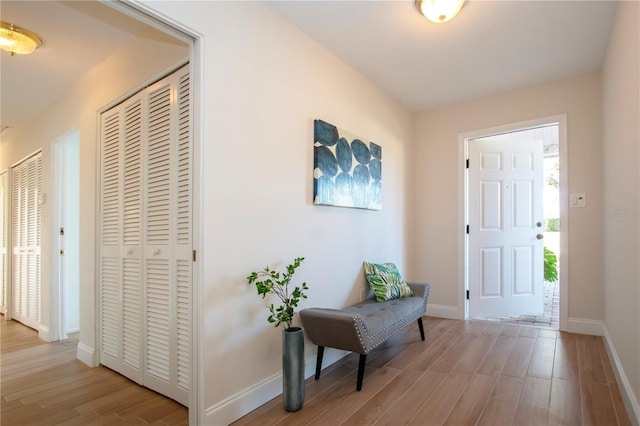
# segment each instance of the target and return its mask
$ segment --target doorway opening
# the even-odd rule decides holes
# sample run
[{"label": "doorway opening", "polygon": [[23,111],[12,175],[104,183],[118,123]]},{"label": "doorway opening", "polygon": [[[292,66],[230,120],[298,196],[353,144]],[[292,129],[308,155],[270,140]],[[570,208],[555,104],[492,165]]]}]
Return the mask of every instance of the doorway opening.
[{"label": "doorway opening", "polygon": [[[511,142],[517,147],[518,142],[537,141],[542,144],[542,155],[529,157],[538,159],[537,167],[542,178],[540,188],[522,191],[516,187],[534,187],[534,183],[523,184],[523,177],[516,177],[514,182],[494,186],[469,180],[478,178],[467,170],[465,174],[465,224],[473,223],[474,216],[488,215],[495,219],[494,224],[500,232],[516,228],[518,217],[526,221],[531,244],[521,242],[504,244],[492,239],[490,246],[481,247],[477,246],[478,232],[488,222],[476,223],[475,236],[473,230],[465,235],[465,317],[547,328],[556,330],[561,329],[561,277],[560,270],[561,246],[560,241],[561,193],[561,172],[563,161],[561,161],[561,136],[564,130],[559,121],[532,126],[514,127],[477,133],[464,139],[465,157],[469,158],[469,147],[484,141],[498,144]],[[487,208],[486,193],[490,193],[492,187],[497,187],[500,193],[495,196],[502,203],[515,203],[504,208],[500,207],[493,211]],[[504,163],[499,166],[505,169],[514,168],[517,154],[506,153]],[[514,199],[533,197],[534,193],[537,200],[524,208],[516,206]],[[469,197],[474,197],[474,187],[480,195],[480,200],[476,203]],[[507,310],[500,308],[499,303],[510,305]],[[537,214],[534,207],[535,203],[541,204]],[[488,180],[501,178],[494,176]]]},{"label": "doorway opening", "polygon": [[70,334],[80,331],[79,308],[80,232],[79,221],[80,209],[80,170],[79,135],[78,131],[73,131],[58,141],[54,146],[55,169],[56,177],[55,181],[56,207],[57,226],[52,227],[55,252],[53,258],[57,260],[57,272],[54,276],[58,281],[58,311],[57,320],[59,327],[59,340],[66,340]]},{"label": "doorway opening", "polygon": [[[189,179],[192,197],[187,197],[192,204],[191,215],[187,214],[191,221],[190,237],[192,245],[188,250],[195,262],[195,254],[200,248],[201,242],[198,237],[202,222],[198,213],[203,196],[200,181],[202,140],[200,134],[202,115],[200,98],[202,75],[202,58],[203,54],[201,36],[193,32],[175,20],[170,21],[154,9],[131,3],[118,1],[106,3],[113,9],[152,27],[177,40],[186,44],[188,51],[189,87],[190,99],[185,105],[183,97],[182,107],[187,106],[191,113],[181,116],[181,118],[189,117],[189,131],[180,133],[184,139],[186,134],[191,143],[191,160],[183,163],[191,166],[191,171],[181,175]],[[183,366],[181,379],[183,387],[189,389],[186,403],[189,413],[189,423],[197,424],[202,410],[198,391],[201,387],[200,382],[200,373],[202,360],[199,354],[203,353],[200,331],[197,325],[203,314],[199,305],[193,301],[201,299],[202,289],[198,278],[202,272],[202,265],[194,263],[190,280],[191,287],[189,292],[180,294],[181,308],[189,311],[189,326],[193,330],[188,339],[179,343],[183,348],[187,348],[190,355],[181,360]],[[100,309],[95,312],[99,329],[103,326]],[[124,95],[119,101],[123,101],[143,87],[139,87]],[[100,342],[102,336],[98,332],[96,343],[100,350],[104,349]],[[157,248],[151,251],[153,255],[160,254]],[[161,387],[164,380],[160,377],[157,382]],[[96,290],[99,294],[102,290],[99,284]],[[184,209],[176,208],[183,213]],[[168,70],[164,70],[157,78]],[[96,220],[101,220],[97,215]],[[181,277],[185,275],[176,274]]]}]

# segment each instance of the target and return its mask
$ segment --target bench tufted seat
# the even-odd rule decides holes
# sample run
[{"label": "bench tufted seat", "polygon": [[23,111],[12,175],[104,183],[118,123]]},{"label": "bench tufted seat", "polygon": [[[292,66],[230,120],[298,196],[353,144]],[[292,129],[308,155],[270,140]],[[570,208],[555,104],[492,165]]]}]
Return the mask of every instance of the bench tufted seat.
[{"label": "bench tufted seat", "polygon": [[318,349],[315,378],[319,380],[323,355],[325,346],[355,352],[360,354],[358,377],[356,389],[361,390],[367,354],[392,336],[400,331],[412,322],[417,320],[422,340],[424,340],[422,317],[426,312],[426,306],[431,284],[407,283],[413,292],[413,297],[408,297],[381,302],[377,302],[374,298],[369,298],[362,302],[340,309],[318,308],[310,308],[301,310],[300,315],[306,334],[313,343],[317,345]]}]

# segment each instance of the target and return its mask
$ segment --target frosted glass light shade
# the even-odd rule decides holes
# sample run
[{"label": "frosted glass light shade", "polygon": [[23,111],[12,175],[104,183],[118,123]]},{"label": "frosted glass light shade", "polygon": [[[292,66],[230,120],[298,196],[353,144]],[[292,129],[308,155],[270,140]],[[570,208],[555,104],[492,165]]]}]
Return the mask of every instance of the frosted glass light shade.
[{"label": "frosted glass light shade", "polygon": [[12,56],[16,54],[27,54],[31,53],[42,44],[42,40],[38,36],[27,30],[5,22],[1,22],[0,33],[0,48],[12,54]]},{"label": "frosted glass light shade", "polygon": [[460,11],[464,4],[465,0],[416,0],[416,5],[419,11],[429,20],[436,23],[444,23],[454,18]]}]

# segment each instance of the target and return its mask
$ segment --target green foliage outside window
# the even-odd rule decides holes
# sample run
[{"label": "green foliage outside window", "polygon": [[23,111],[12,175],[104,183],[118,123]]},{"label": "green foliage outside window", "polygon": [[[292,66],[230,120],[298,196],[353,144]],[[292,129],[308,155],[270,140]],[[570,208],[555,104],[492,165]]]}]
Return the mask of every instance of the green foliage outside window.
[{"label": "green foliage outside window", "polygon": [[548,282],[554,282],[558,280],[558,275],[557,258],[556,254],[545,246],[544,249],[544,280]]},{"label": "green foliage outside window", "polygon": [[546,221],[545,231],[548,232],[559,232],[560,230],[560,222],[559,218],[547,218]]}]

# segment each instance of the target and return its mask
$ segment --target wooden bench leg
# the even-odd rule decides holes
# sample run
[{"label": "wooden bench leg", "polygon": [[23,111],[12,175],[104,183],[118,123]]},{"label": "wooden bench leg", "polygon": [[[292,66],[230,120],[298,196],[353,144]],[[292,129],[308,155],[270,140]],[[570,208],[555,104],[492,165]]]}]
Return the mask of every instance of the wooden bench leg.
[{"label": "wooden bench leg", "polygon": [[322,363],[324,350],[324,346],[318,346],[317,356],[316,367],[315,380],[318,380],[320,377]]},{"label": "wooden bench leg", "polygon": [[356,389],[357,391],[361,391],[364,374],[365,367],[366,363],[366,359],[367,355],[365,354],[360,354],[358,372],[357,381],[357,385]]},{"label": "wooden bench leg", "polygon": [[425,339],[425,337],[423,323],[422,317],[421,317],[417,320],[418,322],[419,328],[422,341],[426,340]]}]

